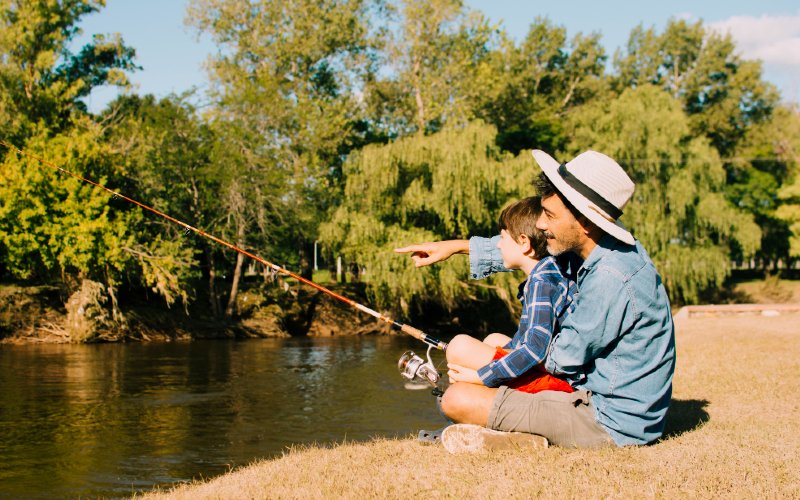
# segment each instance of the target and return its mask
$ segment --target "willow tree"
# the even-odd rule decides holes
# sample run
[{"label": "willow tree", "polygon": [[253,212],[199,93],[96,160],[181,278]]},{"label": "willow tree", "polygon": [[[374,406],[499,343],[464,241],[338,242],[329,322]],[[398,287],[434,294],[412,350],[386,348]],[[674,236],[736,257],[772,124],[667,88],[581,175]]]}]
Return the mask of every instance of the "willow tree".
[{"label": "willow tree", "polygon": [[[502,207],[510,200],[529,194],[534,173],[532,161],[528,155],[517,157],[501,152],[495,144],[496,130],[491,126],[475,122],[465,127],[449,128],[429,136],[415,135],[384,145],[371,145],[351,154],[344,166],[345,183],[345,200],[321,231],[323,241],[364,268],[363,277],[372,300],[381,307],[406,310],[417,299],[433,300],[450,307],[459,299],[476,292],[467,283],[468,267],[465,259],[453,259],[438,266],[416,269],[409,265],[407,257],[394,254],[391,249],[415,242],[468,237],[475,234],[496,235],[496,219]],[[508,298],[509,281],[500,280]]]},{"label": "willow tree", "polygon": [[751,256],[759,247],[760,230],[751,215],[733,206],[724,196],[725,172],[718,154],[706,139],[692,135],[689,117],[682,111],[681,104],[662,89],[651,85],[645,85],[635,89],[628,89],[615,101],[590,103],[573,114],[568,125],[573,138],[569,148],[570,156],[586,149],[599,150],[616,159],[636,183],[636,190],[622,220],[647,249],[664,279],[671,298],[682,303],[696,302],[702,292],[722,284],[729,273],[731,246],[737,246],[745,256]]}]

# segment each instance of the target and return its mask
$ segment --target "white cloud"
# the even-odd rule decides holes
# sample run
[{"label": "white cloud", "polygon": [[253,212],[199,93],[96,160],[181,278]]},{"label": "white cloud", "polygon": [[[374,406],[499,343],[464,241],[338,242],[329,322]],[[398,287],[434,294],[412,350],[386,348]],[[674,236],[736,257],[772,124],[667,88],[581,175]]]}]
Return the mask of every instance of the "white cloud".
[{"label": "white cloud", "polygon": [[710,23],[708,27],[720,33],[730,33],[736,42],[742,56],[748,59],[762,59],[766,64],[795,65],[800,66],[800,14],[783,16],[773,16],[763,15],[759,17],[751,16],[735,16],[721,21]]},{"label": "white cloud", "polygon": [[740,55],[747,59],[758,59],[764,62],[764,78],[778,85],[785,100],[796,102],[800,101],[800,12],[795,15],[773,16],[763,15],[759,17],[753,16],[737,16],[707,24],[709,28],[723,34],[730,34],[736,43]]}]

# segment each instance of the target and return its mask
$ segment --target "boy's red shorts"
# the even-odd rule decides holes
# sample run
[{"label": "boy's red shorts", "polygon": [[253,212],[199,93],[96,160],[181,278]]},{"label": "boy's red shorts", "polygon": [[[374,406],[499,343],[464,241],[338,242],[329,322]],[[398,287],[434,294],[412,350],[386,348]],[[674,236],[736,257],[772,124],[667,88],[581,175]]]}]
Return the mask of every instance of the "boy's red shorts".
[{"label": "boy's red shorts", "polygon": [[[558,391],[570,393],[575,391],[567,382],[548,373],[539,365],[538,365],[521,376],[505,384],[510,388],[523,392],[530,393],[535,393],[543,391]],[[510,352],[500,347],[496,347],[496,352],[492,360],[497,360],[505,356]]]}]

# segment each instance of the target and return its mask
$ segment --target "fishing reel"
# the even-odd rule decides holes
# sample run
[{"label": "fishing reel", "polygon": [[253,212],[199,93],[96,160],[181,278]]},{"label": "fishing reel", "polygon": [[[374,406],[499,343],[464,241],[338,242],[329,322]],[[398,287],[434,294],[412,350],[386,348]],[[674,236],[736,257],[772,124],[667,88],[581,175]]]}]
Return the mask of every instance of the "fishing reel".
[{"label": "fishing reel", "polygon": [[412,351],[406,351],[401,357],[398,362],[398,368],[402,377],[410,381],[423,381],[431,384],[434,388],[438,386],[440,375],[433,364],[430,356],[431,346],[429,346],[427,353],[427,362]]}]

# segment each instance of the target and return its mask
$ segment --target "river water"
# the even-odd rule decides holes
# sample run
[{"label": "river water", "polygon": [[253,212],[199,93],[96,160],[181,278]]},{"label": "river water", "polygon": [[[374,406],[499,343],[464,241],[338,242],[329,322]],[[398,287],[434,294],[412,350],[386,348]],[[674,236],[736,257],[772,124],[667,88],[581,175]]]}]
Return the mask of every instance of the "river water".
[{"label": "river water", "polygon": [[[82,496],[122,497],[178,482],[213,477],[258,459],[278,456],[293,444],[363,441],[379,436],[406,437],[422,429],[435,429],[443,425],[429,390],[407,390],[395,366],[402,353],[409,348],[424,356],[425,345],[407,337],[371,336],[170,343],[71,345],[0,345],[0,498],[72,498]],[[444,357],[437,351],[433,362],[440,363]]]}]

